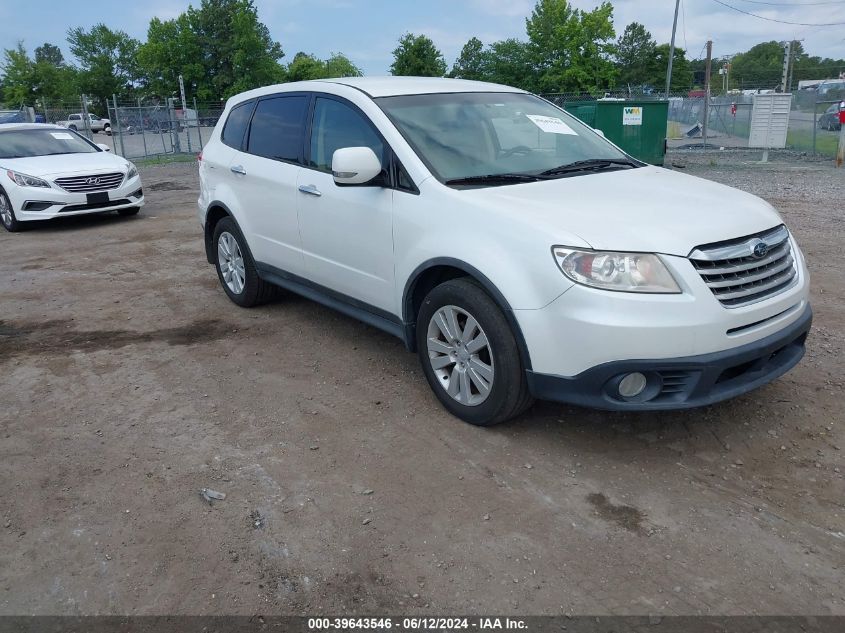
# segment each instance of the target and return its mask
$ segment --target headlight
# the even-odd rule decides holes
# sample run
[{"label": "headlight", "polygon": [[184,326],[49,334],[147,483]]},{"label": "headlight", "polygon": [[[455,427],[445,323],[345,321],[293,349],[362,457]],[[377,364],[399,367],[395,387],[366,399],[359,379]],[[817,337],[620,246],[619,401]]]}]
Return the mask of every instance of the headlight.
[{"label": "headlight", "polygon": [[42,179],[19,173],[11,170],[7,170],[7,176],[19,186],[26,187],[37,187],[50,188],[50,184]]},{"label": "headlight", "polygon": [[657,255],[642,253],[609,252],[578,250],[559,246],[555,246],[552,250],[557,264],[563,273],[574,282],[596,288],[615,291],[649,293],[681,293],[680,289],[665,265]]},{"label": "headlight", "polygon": [[127,181],[139,175],[136,167],[133,163],[129,163],[129,168],[126,175],[126,179]]}]

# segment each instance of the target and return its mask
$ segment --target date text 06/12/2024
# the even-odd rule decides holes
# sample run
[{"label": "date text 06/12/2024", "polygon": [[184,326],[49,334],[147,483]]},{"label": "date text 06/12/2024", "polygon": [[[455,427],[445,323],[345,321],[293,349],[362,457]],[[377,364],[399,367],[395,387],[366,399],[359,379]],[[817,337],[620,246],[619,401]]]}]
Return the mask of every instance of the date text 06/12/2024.
[{"label": "date text 06/12/2024", "polygon": [[467,618],[463,617],[415,617],[395,618],[386,617],[382,618],[308,618],[308,630],[388,630],[394,628],[405,630],[523,630],[527,628],[524,620],[512,618],[486,617]]}]

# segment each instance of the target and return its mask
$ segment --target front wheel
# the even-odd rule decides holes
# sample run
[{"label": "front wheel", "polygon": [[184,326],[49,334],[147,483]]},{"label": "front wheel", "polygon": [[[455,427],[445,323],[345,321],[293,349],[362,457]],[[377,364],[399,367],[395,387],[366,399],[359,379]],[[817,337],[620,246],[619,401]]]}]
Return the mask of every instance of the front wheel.
[{"label": "front wheel", "polygon": [[501,309],[479,285],[467,277],[445,282],[434,288],[425,298],[419,311],[417,326],[417,347],[423,370],[431,387],[440,401],[449,412],[468,423],[481,426],[490,426],[517,416],[529,407],[532,402],[516,339]]},{"label": "front wheel", "polygon": [[0,222],[7,231],[12,232],[16,232],[21,230],[21,223],[16,218],[10,201],[7,195],[2,191],[0,191]]}]

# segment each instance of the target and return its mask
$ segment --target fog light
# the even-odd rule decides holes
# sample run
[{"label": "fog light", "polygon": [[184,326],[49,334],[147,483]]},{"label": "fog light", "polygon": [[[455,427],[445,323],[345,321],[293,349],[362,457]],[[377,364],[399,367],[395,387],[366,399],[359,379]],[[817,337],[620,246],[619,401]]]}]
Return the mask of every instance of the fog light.
[{"label": "fog light", "polygon": [[625,398],[632,398],[641,394],[645,389],[647,385],[647,380],[646,376],[638,372],[626,374],[619,383],[618,388],[619,395]]}]

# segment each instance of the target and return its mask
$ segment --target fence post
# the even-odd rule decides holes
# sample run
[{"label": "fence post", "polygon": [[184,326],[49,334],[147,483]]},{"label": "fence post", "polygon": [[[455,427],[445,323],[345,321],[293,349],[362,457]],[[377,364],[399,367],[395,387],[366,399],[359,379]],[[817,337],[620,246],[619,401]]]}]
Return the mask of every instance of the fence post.
[{"label": "fence post", "polygon": [[198,108],[197,107],[196,96],[193,99],[194,110],[196,114],[197,128],[198,137],[199,145],[199,150],[202,151],[203,147],[203,142],[201,132],[201,126]]},{"label": "fence post", "polygon": [[80,98],[81,102],[81,114],[83,126],[83,130],[85,135],[89,140],[93,141],[93,135],[91,130],[90,121],[87,104],[87,98],[85,94],[82,94]]},{"label": "fence post", "polygon": [[[842,167],[845,162],[845,123],[842,122],[841,109],[840,112],[840,129],[837,153],[836,158],[836,167],[838,168]],[[840,109],[845,108],[845,101],[840,103]]]},{"label": "fence post", "polygon": [[120,120],[119,112],[117,104],[116,96],[117,95],[113,94],[113,101],[119,139],[121,150],[121,156],[125,157],[125,148],[123,138],[123,133],[122,126]]},{"label": "fence post", "polygon": [[139,122],[140,132],[142,136],[145,156],[145,160],[148,158],[148,154],[146,140],[145,128],[143,122],[143,114],[141,104],[141,98],[138,98],[138,112],[137,121]]}]

